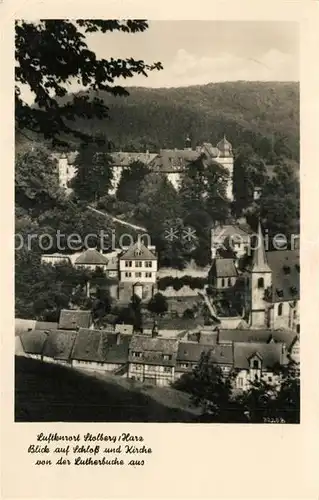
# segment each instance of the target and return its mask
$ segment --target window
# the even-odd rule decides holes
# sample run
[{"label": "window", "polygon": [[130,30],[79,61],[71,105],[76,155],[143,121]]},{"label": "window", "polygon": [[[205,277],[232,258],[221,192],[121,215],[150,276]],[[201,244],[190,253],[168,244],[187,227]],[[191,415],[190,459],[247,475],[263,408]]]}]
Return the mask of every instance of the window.
[{"label": "window", "polygon": [[243,387],[243,378],[239,377],[237,380],[237,385],[239,388]]},{"label": "window", "polygon": [[273,379],[270,375],[268,378],[268,382],[272,382],[273,380]]},{"label": "window", "polygon": [[171,368],[169,367],[164,367],[164,372],[169,373],[171,373]]},{"label": "window", "polygon": [[152,273],[150,272],[146,272],[145,275],[146,278],[151,278],[152,277]]},{"label": "window", "polygon": [[255,369],[259,369],[259,361],[257,360],[253,360],[253,368]]},{"label": "window", "polygon": [[297,312],[295,309],[293,312],[293,317],[295,320],[297,316]]},{"label": "window", "polygon": [[125,277],[131,277],[132,275],[132,273],[130,272],[125,272]]},{"label": "window", "polygon": [[163,359],[164,361],[168,361],[172,359],[172,356],[168,354],[163,354]]},{"label": "window", "polygon": [[262,277],[261,276],[258,280],[258,285],[257,283],[258,288],[264,288],[264,278]]},{"label": "window", "polygon": [[232,285],[232,283],[231,278],[228,278],[228,287],[231,287]]},{"label": "window", "polygon": [[300,324],[298,324],[296,329],[298,334],[300,333]]},{"label": "window", "polygon": [[135,267],[139,267],[138,268],[142,267],[142,261],[135,261]]},{"label": "window", "polygon": [[221,287],[224,287],[225,285],[225,281],[223,277],[221,280]]},{"label": "window", "polygon": [[283,308],[283,304],[281,303],[279,304],[278,305],[278,316],[282,316]]},{"label": "window", "polygon": [[135,275],[136,278],[141,278],[142,277],[142,273],[140,272],[136,272]]},{"label": "window", "polygon": [[132,261],[125,261],[125,267],[132,267]]},{"label": "window", "polygon": [[188,368],[188,363],[180,363],[180,367],[183,368]]},{"label": "window", "polygon": [[150,268],[152,267],[152,261],[145,261],[145,267]]},{"label": "window", "polygon": [[133,350],[132,355],[134,358],[141,358],[142,356],[142,352],[134,351]]}]

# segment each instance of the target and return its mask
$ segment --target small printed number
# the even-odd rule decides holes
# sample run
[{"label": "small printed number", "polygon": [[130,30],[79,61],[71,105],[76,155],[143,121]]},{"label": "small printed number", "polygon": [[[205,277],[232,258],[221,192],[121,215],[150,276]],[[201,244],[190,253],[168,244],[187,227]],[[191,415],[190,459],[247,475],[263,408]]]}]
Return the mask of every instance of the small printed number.
[{"label": "small printed number", "polygon": [[285,423],[285,422],[283,418],[274,418],[266,417],[262,420],[264,420],[264,423]]}]

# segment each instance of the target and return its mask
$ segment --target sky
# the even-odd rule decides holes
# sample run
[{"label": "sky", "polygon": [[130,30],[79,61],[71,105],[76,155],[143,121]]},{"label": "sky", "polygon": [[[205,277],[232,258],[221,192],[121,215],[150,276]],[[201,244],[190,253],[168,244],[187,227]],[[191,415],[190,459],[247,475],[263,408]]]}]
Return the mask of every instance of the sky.
[{"label": "sky", "polygon": [[299,40],[298,23],[288,22],[189,21],[151,21],[146,32],[132,35],[123,33],[109,34],[92,34],[88,45],[100,56],[127,57],[132,56],[150,62],[161,61],[164,67],[162,71],[152,72],[148,78],[137,76],[130,80],[130,85],[157,87],[185,86],[223,81],[249,80],[274,81],[299,81]]},{"label": "sky", "polygon": [[[120,58],[133,57],[149,63],[161,61],[165,69],[151,72],[148,77],[140,75],[124,80],[119,79],[116,83],[128,86],[161,87],[172,87],[204,84],[212,82],[245,80],[252,81],[299,81],[299,28],[298,23],[275,21],[150,21],[148,30],[142,33],[129,34],[116,32],[103,34],[97,33],[86,35],[89,48],[95,52],[98,57],[110,58],[108,57]],[[31,98],[26,88],[22,90],[24,98],[30,102]],[[71,91],[79,90],[78,86],[72,85]]]}]

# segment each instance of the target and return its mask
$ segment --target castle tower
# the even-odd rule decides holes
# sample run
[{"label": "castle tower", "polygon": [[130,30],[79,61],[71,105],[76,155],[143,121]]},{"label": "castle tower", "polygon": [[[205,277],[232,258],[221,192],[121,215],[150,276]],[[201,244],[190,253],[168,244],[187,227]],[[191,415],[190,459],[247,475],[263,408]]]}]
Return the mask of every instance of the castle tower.
[{"label": "castle tower", "polygon": [[265,328],[267,323],[266,316],[266,303],[264,299],[266,289],[271,286],[272,280],[272,273],[267,261],[263,236],[260,223],[259,221],[258,228],[258,239],[256,243],[256,247],[254,251],[251,272],[250,283],[250,323],[252,328]]},{"label": "castle tower", "polygon": [[65,153],[63,153],[58,161],[59,181],[59,186],[63,188],[67,188],[68,176],[68,161],[67,157]]},{"label": "castle tower", "polygon": [[217,160],[229,173],[229,178],[228,178],[226,194],[227,194],[227,198],[231,201],[233,201],[233,175],[234,161],[232,149],[232,146],[229,141],[227,141],[225,134],[223,139],[218,142],[217,146],[219,153]]}]

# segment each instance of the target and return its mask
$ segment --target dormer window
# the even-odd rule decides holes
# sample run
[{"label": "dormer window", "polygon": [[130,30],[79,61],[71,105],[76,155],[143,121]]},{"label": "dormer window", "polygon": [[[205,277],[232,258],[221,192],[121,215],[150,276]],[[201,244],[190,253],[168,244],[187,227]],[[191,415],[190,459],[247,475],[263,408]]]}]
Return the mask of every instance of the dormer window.
[{"label": "dormer window", "polygon": [[255,369],[259,369],[260,367],[259,360],[255,359],[253,360],[253,364],[252,368]]},{"label": "dormer window", "polygon": [[172,358],[172,356],[168,354],[163,354],[163,360],[166,361],[170,361]]},{"label": "dormer window", "polygon": [[279,297],[283,297],[283,290],[278,288],[277,287],[276,292],[277,296]]},{"label": "dormer window", "polygon": [[300,265],[298,264],[296,264],[295,267],[298,273],[300,273]]},{"label": "dormer window", "polygon": [[294,295],[297,294],[297,290],[296,286],[292,286],[290,289],[292,294]]},{"label": "dormer window", "polygon": [[134,351],[133,350],[132,355],[134,358],[141,358],[142,356],[142,352]]},{"label": "dormer window", "polygon": [[283,268],[283,270],[286,275],[289,274],[290,274],[290,266],[286,265],[284,265]]},{"label": "dormer window", "polygon": [[141,249],[136,249],[134,253],[135,256],[140,256],[142,254]]},{"label": "dormer window", "polygon": [[258,280],[257,284],[258,288],[264,288],[264,278],[262,277],[261,276]]}]

